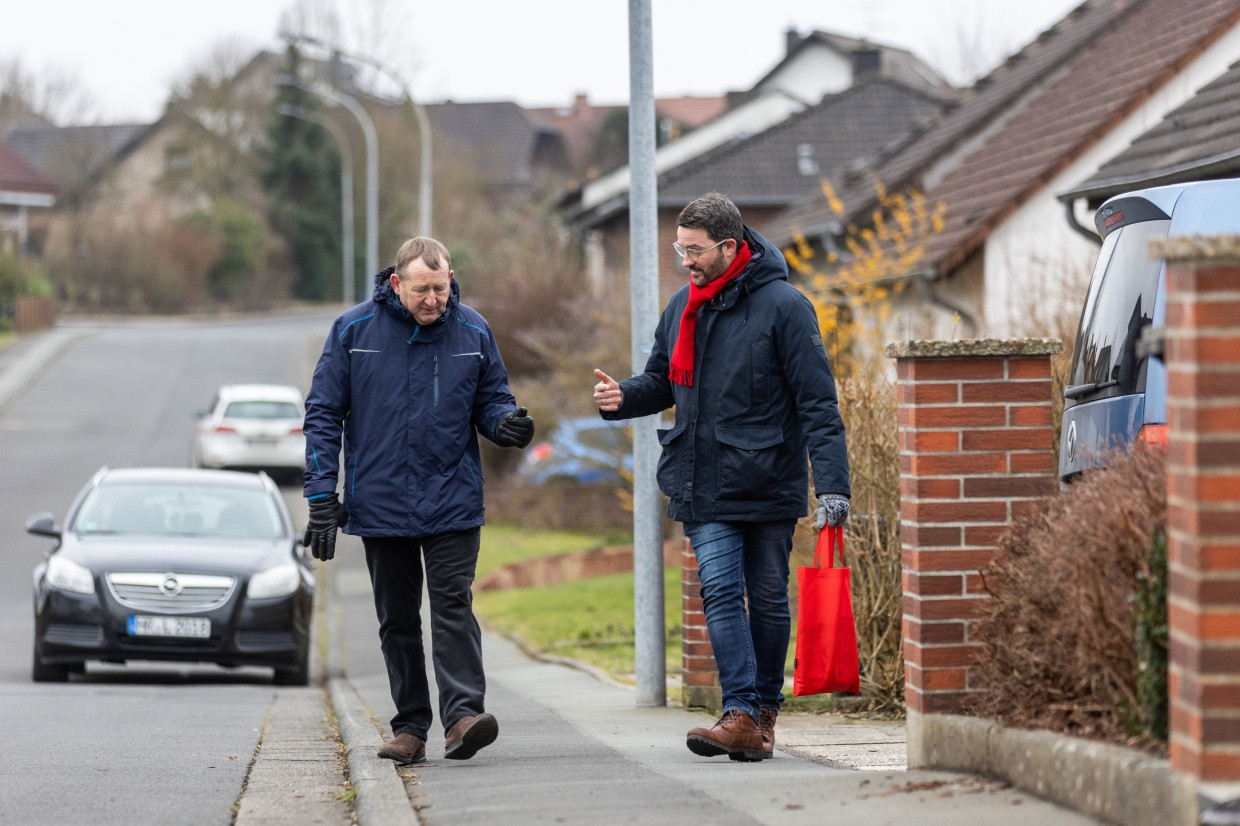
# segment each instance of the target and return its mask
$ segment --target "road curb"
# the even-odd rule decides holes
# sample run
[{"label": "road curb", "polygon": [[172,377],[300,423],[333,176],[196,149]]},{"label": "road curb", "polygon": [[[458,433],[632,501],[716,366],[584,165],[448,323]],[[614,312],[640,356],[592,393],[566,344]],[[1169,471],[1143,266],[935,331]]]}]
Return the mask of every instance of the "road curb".
[{"label": "road curb", "polygon": [[418,826],[419,821],[412,808],[403,782],[399,776],[392,761],[378,758],[376,754],[383,741],[370,715],[365,709],[357,692],[345,678],[330,678],[327,687],[348,761],[350,782],[356,793],[354,804],[358,822],[362,826]]},{"label": "road curb", "polygon": [[908,768],[949,770],[1003,779],[1015,787],[1086,815],[1131,826],[1195,826],[1198,822],[1195,784],[1189,777],[1170,768],[1169,762],[1133,749],[1045,732],[1008,728],[992,720],[948,714],[927,714],[907,710]]},{"label": "road curb", "polygon": [[0,411],[6,409],[9,404],[20,396],[51,365],[74,343],[85,335],[84,331],[57,327],[36,333],[24,335],[0,353]]}]

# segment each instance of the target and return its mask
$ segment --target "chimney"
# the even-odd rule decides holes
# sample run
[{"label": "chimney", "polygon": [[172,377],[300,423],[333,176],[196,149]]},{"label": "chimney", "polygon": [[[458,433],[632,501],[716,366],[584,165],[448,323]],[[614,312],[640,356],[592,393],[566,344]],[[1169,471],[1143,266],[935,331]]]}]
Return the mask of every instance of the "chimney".
[{"label": "chimney", "polygon": [[794,27],[789,27],[786,31],[785,37],[786,39],[786,56],[791,55],[795,48],[802,42],[802,38]]},{"label": "chimney", "polygon": [[881,52],[877,47],[869,46],[862,46],[852,52],[853,82],[880,75],[881,66]]}]

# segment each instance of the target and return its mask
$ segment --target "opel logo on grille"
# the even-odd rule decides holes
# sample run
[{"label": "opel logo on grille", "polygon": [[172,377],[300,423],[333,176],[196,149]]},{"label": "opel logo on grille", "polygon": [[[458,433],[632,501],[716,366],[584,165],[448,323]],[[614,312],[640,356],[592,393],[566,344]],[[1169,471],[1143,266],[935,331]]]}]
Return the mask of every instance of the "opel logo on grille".
[{"label": "opel logo on grille", "polygon": [[184,587],[174,574],[167,574],[159,586],[160,590],[164,595],[171,596],[179,595]]}]

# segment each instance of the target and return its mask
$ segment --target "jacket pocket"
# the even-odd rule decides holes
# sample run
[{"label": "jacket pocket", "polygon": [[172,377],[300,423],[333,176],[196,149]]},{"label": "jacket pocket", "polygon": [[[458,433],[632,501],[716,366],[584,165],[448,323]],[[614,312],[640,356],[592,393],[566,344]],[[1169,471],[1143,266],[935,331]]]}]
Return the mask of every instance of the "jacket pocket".
[{"label": "jacket pocket", "polygon": [[778,487],[787,469],[783,467],[784,434],[780,426],[717,426],[714,431],[717,443],[717,463],[716,486],[718,499],[767,499],[773,489]]},{"label": "jacket pocket", "polygon": [[685,466],[679,455],[687,448],[688,440],[680,439],[686,429],[686,425],[678,424],[674,427],[657,429],[657,437],[662,449],[657,465],[656,478],[661,492],[673,499],[688,499],[689,491],[683,487],[684,483],[682,468]]}]

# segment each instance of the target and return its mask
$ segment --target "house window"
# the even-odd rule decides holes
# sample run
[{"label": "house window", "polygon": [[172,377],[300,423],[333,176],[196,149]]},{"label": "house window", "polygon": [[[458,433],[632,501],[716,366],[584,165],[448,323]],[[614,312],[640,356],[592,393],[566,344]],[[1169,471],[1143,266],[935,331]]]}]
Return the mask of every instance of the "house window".
[{"label": "house window", "polygon": [[188,171],[191,167],[192,159],[191,153],[187,148],[181,147],[169,147],[165,152],[165,173],[176,173]]},{"label": "house window", "polygon": [[813,159],[814,148],[812,144],[804,143],[797,146],[797,165],[799,173],[804,176],[816,176],[819,172],[819,164]]}]

